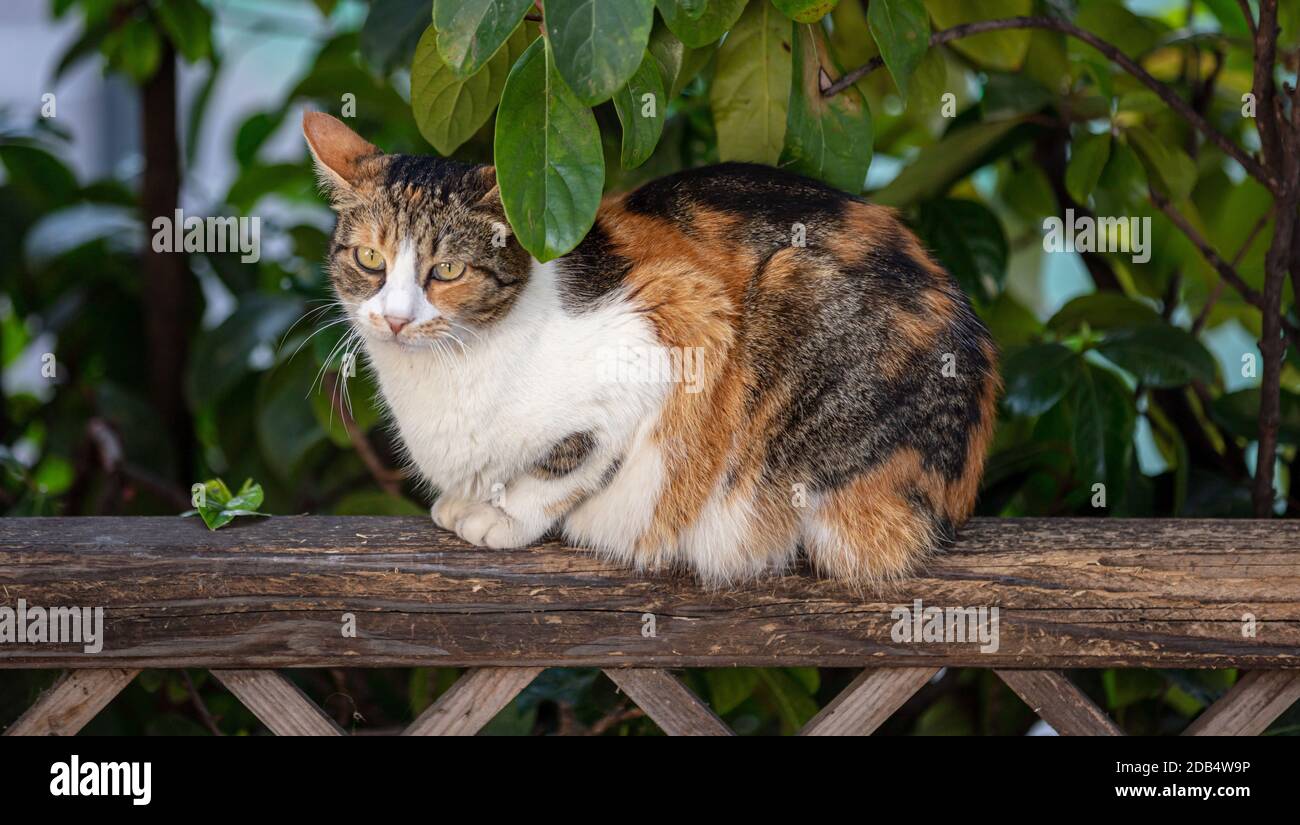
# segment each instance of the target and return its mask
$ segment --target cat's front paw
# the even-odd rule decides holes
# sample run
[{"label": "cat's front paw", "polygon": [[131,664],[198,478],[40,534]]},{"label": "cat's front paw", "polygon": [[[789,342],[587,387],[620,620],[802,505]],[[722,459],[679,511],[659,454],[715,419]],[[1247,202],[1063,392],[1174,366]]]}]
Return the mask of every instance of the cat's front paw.
[{"label": "cat's front paw", "polygon": [[518,522],[500,509],[488,503],[477,502],[468,505],[460,512],[454,526],[454,532],[467,542],[474,545],[496,549],[507,549],[520,547],[528,544],[537,537],[525,534]]},{"label": "cat's front paw", "polygon": [[439,527],[454,532],[456,524],[467,510],[474,502],[468,500],[458,499],[444,494],[439,496],[431,508],[431,518]]}]

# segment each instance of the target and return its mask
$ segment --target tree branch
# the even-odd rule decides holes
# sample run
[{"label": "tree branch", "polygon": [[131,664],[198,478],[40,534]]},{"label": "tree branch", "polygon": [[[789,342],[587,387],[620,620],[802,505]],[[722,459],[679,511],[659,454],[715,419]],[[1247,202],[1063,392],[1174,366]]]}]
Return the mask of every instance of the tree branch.
[{"label": "tree branch", "polygon": [[1236,0],[1239,6],[1247,23],[1250,32],[1253,38],[1257,31],[1256,24],[1249,6],[1248,0]]},{"label": "tree branch", "polygon": [[[1250,303],[1266,313],[1267,300],[1264,295],[1244,281],[1232,265],[1224,260],[1186,218],[1174,208],[1167,198],[1152,189],[1149,196],[1152,203],[1168,217],[1198,249],[1207,262],[1216,270],[1222,279],[1230,284]],[[1288,335],[1296,340],[1300,340],[1300,330],[1284,320],[1282,322]]]},{"label": "tree branch", "polygon": [[[1280,184],[1270,172],[1254,158],[1213,127],[1167,85],[1161,82],[1116,47],[1090,32],[1064,20],[1048,17],[1017,17],[1002,19],[971,22],[933,33],[930,38],[930,45],[934,46],[983,33],[1012,29],[1042,29],[1060,32],[1090,45],[1154,92],[1168,105],[1221,150],[1236,161],[1251,175],[1273,192],[1277,192]],[[877,56],[861,66],[850,71],[823,91],[823,97],[829,97],[840,92],[883,65],[883,59]]]}]

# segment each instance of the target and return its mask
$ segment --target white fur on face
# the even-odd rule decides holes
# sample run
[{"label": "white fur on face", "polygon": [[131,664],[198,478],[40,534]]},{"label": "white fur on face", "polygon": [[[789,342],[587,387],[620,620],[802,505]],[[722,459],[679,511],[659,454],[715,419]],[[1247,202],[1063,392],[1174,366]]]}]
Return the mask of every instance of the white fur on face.
[{"label": "white fur on face", "polygon": [[[360,304],[357,311],[357,320],[363,331],[373,338],[382,341],[401,341],[413,337],[423,325],[439,320],[442,316],[438,309],[430,303],[421,286],[421,272],[418,251],[408,238],[400,243],[396,259],[388,263],[386,279],[380,291]],[[390,328],[387,317],[407,319],[408,325],[395,335]]]}]

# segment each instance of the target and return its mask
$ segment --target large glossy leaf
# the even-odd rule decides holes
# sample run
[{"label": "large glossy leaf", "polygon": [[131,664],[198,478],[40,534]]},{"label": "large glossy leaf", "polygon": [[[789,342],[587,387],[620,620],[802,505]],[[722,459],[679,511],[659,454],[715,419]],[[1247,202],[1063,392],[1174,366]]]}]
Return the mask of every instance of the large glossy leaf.
[{"label": "large glossy leaf", "polygon": [[776,6],[785,16],[798,23],[813,23],[819,20],[835,8],[839,0],[772,0],[772,4]]},{"label": "large glossy leaf", "polygon": [[361,53],[369,64],[385,74],[401,66],[409,65],[417,43],[430,21],[430,0],[372,0],[359,40]]},{"label": "large glossy leaf", "polygon": [[651,156],[663,131],[667,101],[657,61],[651,53],[647,50],[637,71],[624,87],[616,94],[613,101],[622,127],[621,166],[631,169],[641,165]]},{"label": "large glossy leaf", "polygon": [[900,92],[906,96],[910,78],[925,55],[928,48],[930,30],[928,14],[921,0],[873,0],[868,9],[868,15],[872,34],[879,47],[883,59]]},{"label": "large glossy leaf", "polygon": [[822,30],[819,26],[798,25],[794,40],[794,66],[787,124],[786,144],[781,161],[795,171],[816,178],[852,194],[860,193],[872,158],[873,128],[871,114],[866,101],[856,84],[831,97],[824,97],[821,89],[840,73],[831,60]]},{"label": "large glossy leaf", "polygon": [[1109,132],[1098,134],[1089,134],[1083,135],[1073,141],[1071,147],[1071,154],[1066,173],[1066,185],[1071,198],[1082,204],[1087,204],[1090,196],[1097,185],[1110,154],[1111,136]]},{"label": "large glossy leaf", "polygon": [[[1025,58],[1030,40],[1030,30],[1004,30],[953,40],[950,46],[986,67],[1008,71],[1018,69]],[[980,20],[998,19],[1029,15],[1033,9],[1033,0],[925,0],[925,4],[940,29],[946,29],[964,23]]]},{"label": "large glossy leaf", "polygon": [[1072,439],[1078,480],[1086,486],[1100,482],[1108,485],[1112,498],[1123,490],[1133,449],[1132,443],[1136,417],[1136,409],[1133,394],[1120,378],[1111,371],[1086,363],[1076,371],[1066,398],[1072,426]]},{"label": "large glossy leaf", "polygon": [[598,127],[592,112],[573,95],[554,67],[546,39],[540,38],[529,47],[509,75],[501,100],[501,114],[497,117],[494,149],[498,180],[507,217],[521,245],[543,262],[564,254],[578,244],[592,225],[599,205],[604,177],[604,161]]},{"label": "large glossy leaf", "polygon": [[[1258,421],[1260,401],[1260,389],[1254,388],[1226,394],[1215,400],[1213,407],[1213,418],[1230,433],[1243,439],[1253,440],[1258,438]],[[1279,439],[1285,443],[1300,444],[1300,395],[1282,390],[1280,398],[1280,416]]]},{"label": "large glossy leaf", "polygon": [[411,79],[412,111],[421,134],[444,156],[452,154],[488,121],[496,107],[512,66],[527,46],[530,36],[526,31],[526,24],[521,23],[508,40],[478,73],[466,79],[459,76],[444,62],[436,45],[440,35],[432,25],[427,28],[418,45],[412,66]]},{"label": "large glossy leaf", "polygon": [[714,52],[711,47],[693,48],[685,45],[658,17],[649,40],[647,48],[654,56],[657,62],[664,87],[669,101],[675,99],[685,86],[697,76]]},{"label": "large glossy leaf", "polygon": [[1178,147],[1168,143],[1142,127],[1133,127],[1125,131],[1126,137],[1146,168],[1150,185],[1176,203],[1185,200],[1190,194],[1196,182],[1197,174],[1195,163]]},{"label": "large glossy leaf", "polygon": [[435,0],[433,11],[433,26],[437,31],[437,49],[442,61],[456,75],[467,78],[483,68],[512,34],[518,29],[524,15],[532,5],[532,0]]},{"label": "large glossy leaf", "polygon": [[718,49],[716,68],[710,91],[710,100],[716,126],[719,157],[721,161],[743,161],[776,164],[780,158],[785,138],[792,76],[791,41],[794,26],[769,2],[752,2]]},{"label": "large glossy leaf", "polygon": [[917,227],[921,237],[967,293],[988,302],[999,290],[1006,277],[1009,250],[1007,238],[999,219],[989,208],[978,202],[970,200],[946,198],[922,204]]},{"label": "large glossy leaf", "polygon": [[619,0],[615,2],[595,2],[591,0],[546,0],[544,20],[555,66],[577,98],[590,106],[607,100],[630,79],[641,63],[653,23],[653,0]]},{"label": "large glossy leaf", "polygon": [[1193,381],[1212,382],[1215,376],[1215,361],[1207,349],[1190,333],[1165,323],[1150,323],[1137,326],[1112,330],[1098,347],[1100,353],[1147,385],[1155,387],[1170,387],[1181,386]]},{"label": "large glossy leaf", "polygon": [[1047,327],[1059,333],[1073,333],[1085,323],[1093,329],[1100,330],[1118,327],[1161,322],[1160,315],[1148,305],[1116,293],[1093,293],[1073,298],[1047,322]]},{"label": "large glossy leaf", "polygon": [[979,123],[953,131],[936,144],[924,148],[892,182],[872,195],[872,199],[881,204],[899,207],[909,206],[919,201],[943,194],[953,184],[1009,146],[1010,142],[1002,142],[1021,121],[1013,120]]},{"label": "large glossy leaf", "polygon": [[301,315],[302,306],[299,301],[285,297],[255,294],[243,298],[235,312],[217,327],[201,334],[191,350],[187,378],[187,394],[193,408],[199,409],[220,399],[239,382],[250,369],[250,357],[259,347],[275,347],[279,337]]},{"label": "large glossy leaf", "polygon": [[1070,385],[1072,377],[1082,365],[1077,353],[1061,344],[1047,343],[1027,347],[1012,353],[1005,360],[1002,369],[1006,388],[1003,403],[1012,414],[1026,416],[1040,415],[1050,409],[1064,396]]},{"label": "large glossy leaf", "polygon": [[704,11],[693,18],[687,10],[694,3],[687,0],[654,0],[667,27],[687,46],[695,48],[705,46],[718,40],[740,17],[746,5],[746,0],[708,0]]}]

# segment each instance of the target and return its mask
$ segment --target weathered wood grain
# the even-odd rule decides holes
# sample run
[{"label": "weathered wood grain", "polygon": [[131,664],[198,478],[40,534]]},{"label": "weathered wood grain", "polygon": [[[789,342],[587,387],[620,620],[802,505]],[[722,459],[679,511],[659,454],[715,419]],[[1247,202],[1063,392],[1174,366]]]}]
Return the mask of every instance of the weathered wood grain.
[{"label": "weathered wood grain", "polygon": [[295,685],[279,673],[266,670],[211,670],[212,674],[246,707],[277,736],[302,736],[343,735],[344,731]]},{"label": "weathered wood grain", "polygon": [[1300,671],[1253,671],[1244,675],[1228,692],[1205,711],[1184,731],[1184,735],[1239,736],[1252,736],[1261,734],[1273,721],[1300,699]]},{"label": "weathered wood grain", "polygon": [[[706,591],[687,578],[641,575],[553,543],[519,551],[476,550],[420,518],[277,517],[210,532],[195,520],[172,518],[0,519],[0,605],[92,605],[106,608],[104,651],[89,656],[77,645],[0,644],[0,667],[179,667],[258,668],[342,666],[761,666],[1074,668],[1106,666],[1300,668],[1300,521],[1059,519],[975,520],[964,530],[958,544],[915,578],[866,595],[801,574],[728,590]],[[979,642],[898,642],[891,610],[921,600],[924,607],[997,607],[1000,642],[995,651],[981,652]],[[355,617],[356,636],[345,634],[345,616]],[[1242,633],[1247,614],[1255,619],[1254,636]]]},{"label": "weathered wood grain", "polygon": [[63,674],[37,700],[24,714],[4,731],[5,736],[73,736],[92,719],[135,678],[139,670],[115,668],[70,671]]},{"label": "weathered wood grain", "polygon": [[1113,720],[1062,673],[1048,670],[997,670],[997,675],[1042,719],[1061,735],[1101,735],[1120,736],[1124,733]]},{"label": "weathered wood grain", "polygon": [[402,735],[437,736],[472,736],[488,723],[545,668],[538,667],[515,668],[475,668],[464,674],[408,727],[404,730]]},{"label": "weathered wood grain", "polygon": [[697,696],[688,689],[676,676],[663,669],[612,668],[603,671],[617,686],[669,736],[732,736],[734,732]]},{"label": "weathered wood grain", "polygon": [[938,673],[938,668],[874,668],[864,670],[842,691],[802,728],[800,736],[864,736],[873,732]]}]

